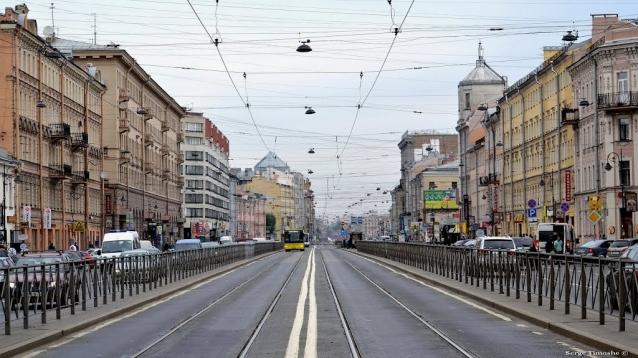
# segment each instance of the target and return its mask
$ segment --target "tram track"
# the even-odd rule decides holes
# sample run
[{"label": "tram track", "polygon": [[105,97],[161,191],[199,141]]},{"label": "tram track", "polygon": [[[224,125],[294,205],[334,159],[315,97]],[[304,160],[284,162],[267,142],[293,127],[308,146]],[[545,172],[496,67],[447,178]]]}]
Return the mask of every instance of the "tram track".
[{"label": "tram track", "polygon": [[473,354],[452,339],[442,331],[426,320],[422,318],[419,314],[410,308],[404,303],[372,279],[358,268],[347,261],[344,262],[381,292],[423,325],[459,353],[463,356],[469,358],[476,358]]},{"label": "tram track", "polygon": [[347,342],[352,358],[358,358],[361,356],[359,350],[355,341],[348,323],[345,316],[340,302],[337,296],[328,271],[326,266],[322,250],[319,250],[322,264],[326,277],[327,282],[339,317],[342,328],[346,337]]},{"label": "tram track", "polygon": [[[258,279],[265,273],[271,272],[272,268],[279,264],[279,262],[275,262],[267,267],[263,270],[249,279],[242,282],[233,288],[227,291],[207,305],[178,324],[143,348],[134,353],[129,357],[136,358],[142,356],[190,323],[194,321],[199,317],[224,300],[235,293],[248,284]],[[293,266],[290,273],[287,278],[282,287],[284,288],[292,276],[304,255],[301,255],[297,260]],[[282,288],[274,300],[277,300],[283,290]],[[272,311],[272,307],[268,308],[267,313]]]}]

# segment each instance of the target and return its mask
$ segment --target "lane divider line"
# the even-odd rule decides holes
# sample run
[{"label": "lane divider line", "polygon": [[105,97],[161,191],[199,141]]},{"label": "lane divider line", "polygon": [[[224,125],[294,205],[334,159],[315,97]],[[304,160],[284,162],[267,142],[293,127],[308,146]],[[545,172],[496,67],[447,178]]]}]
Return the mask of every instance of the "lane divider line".
[{"label": "lane divider line", "polygon": [[317,358],[317,314],[316,291],[316,286],[315,282],[316,278],[315,273],[316,268],[315,249],[313,246],[311,257],[312,265],[309,280],[309,290],[308,294],[309,306],[308,322],[307,326],[305,348],[303,358]]},{"label": "lane divider line", "polygon": [[311,268],[312,260],[314,252],[314,247],[310,254],[303,278],[296,309],[295,317],[293,323],[286,350],[285,358],[297,358],[299,355],[299,351],[301,331],[303,324],[305,312],[305,304],[308,294],[308,280]]}]

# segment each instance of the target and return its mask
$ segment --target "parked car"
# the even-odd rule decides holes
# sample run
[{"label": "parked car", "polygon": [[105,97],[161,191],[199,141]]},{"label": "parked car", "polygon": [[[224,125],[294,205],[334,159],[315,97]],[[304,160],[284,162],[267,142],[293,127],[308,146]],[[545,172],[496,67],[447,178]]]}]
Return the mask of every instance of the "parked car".
[{"label": "parked car", "polygon": [[[41,253],[27,254],[19,257],[15,264],[16,267],[24,266],[28,266],[27,273],[26,282],[23,274],[18,274],[15,279],[11,277],[11,281],[16,280],[16,293],[20,296],[24,293],[24,285],[27,284],[29,293],[28,302],[35,304],[41,303],[52,304],[56,302],[56,295],[59,291],[61,305],[67,305],[69,298],[74,294],[71,291],[72,284],[71,277],[71,259],[68,254],[61,252],[45,252]],[[75,298],[78,299],[80,275],[75,275]],[[46,297],[41,297],[44,290],[40,287],[43,280],[43,274],[47,285],[46,290]],[[60,270],[58,276],[56,264],[60,263]],[[23,298],[17,296],[15,300],[20,300]],[[44,271],[41,269],[44,264]]]},{"label": "parked car", "polygon": [[202,248],[206,249],[211,248],[219,247],[220,245],[220,243],[216,241],[212,241],[208,242],[202,242],[201,244]]},{"label": "parked car", "polygon": [[[5,257],[0,257],[0,269],[4,269],[13,267],[15,265],[13,260],[9,257]],[[4,293],[4,284],[5,282],[9,282],[9,280],[5,280],[4,274],[4,270],[0,270],[0,288]],[[15,288],[15,283],[9,284],[11,289]]]},{"label": "parked car", "polygon": [[222,236],[219,241],[221,245],[226,244],[230,244],[234,242],[232,236]]},{"label": "parked car", "polygon": [[198,239],[180,239],[182,240],[177,240],[175,244],[175,251],[181,251],[192,250],[201,249],[202,247],[201,241]]},{"label": "parked car", "polygon": [[[638,244],[636,244],[626,249],[626,250],[621,256],[621,260],[626,260],[624,272],[622,272],[626,290],[625,299],[626,304],[625,309],[634,312],[638,309]],[[615,309],[619,308],[619,289],[620,285],[617,283],[621,283],[621,271],[618,269],[613,269],[606,277],[607,289],[607,293],[611,307]]]},{"label": "parked car", "polygon": [[135,231],[125,231],[123,232],[114,232],[106,233],[103,239],[102,248],[95,253],[102,258],[106,258],[119,257],[122,252],[133,250],[141,248],[139,237],[139,234]]},{"label": "parked car", "polygon": [[461,239],[463,240],[458,240],[450,245],[453,246],[457,246],[459,247],[464,246],[465,243],[471,240],[469,239]]},{"label": "parked car", "polygon": [[77,266],[82,265],[82,264],[84,260],[84,256],[82,252],[80,251],[66,251],[65,254],[68,255],[69,259]]},{"label": "parked car", "polygon": [[513,239],[516,249],[516,251],[522,252],[526,252],[530,251],[533,244],[533,239],[530,237],[515,237],[511,238]]},{"label": "parked car", "polygon": [[472,248],[476,248],[477,242],[479,240],[473,239],[469,239],[471,240],[468,240],[464,243],[463,244],[464,247]]},{"label": "parked car", "polygon": [[613,241],[607,250],[607,257],[612,258],[617,258],[622,256],[622,255],[629,247],[638,243],[638,239],[622,239],[618,240]]},{"label": "parked car", "polygon": [[516,248],[514,241],[511,237],[506,236],[498,237],[493,237],[485,236],[478,239],[477,248],[484,250],[501,250],[514,251]]},{"label": "parked car", "polygon": [[89,251],[81,251],[83,259],[89,266],[90,267],[94,267],[96,262],[96,260],[91,250],[87,250]]},{"label": "parked car", "polygon": [[583,244],[579,246],[575,249],[575,254],[578,255],[600,257],[604,257],[607,255],[607,251],[613,241],[614,240],[594,240]]}]

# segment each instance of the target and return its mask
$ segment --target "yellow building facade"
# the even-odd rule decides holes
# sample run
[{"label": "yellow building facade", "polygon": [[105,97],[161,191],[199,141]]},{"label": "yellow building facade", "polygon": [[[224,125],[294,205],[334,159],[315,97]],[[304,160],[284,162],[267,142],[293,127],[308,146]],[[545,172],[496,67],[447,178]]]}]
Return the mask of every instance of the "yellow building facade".
[{"label": "yellow building facade", "polygon": [[265,213],[274,215],[276,221],[275,224],[274,236],[276,240],[280,240],[283,231],[287,228],[298,228],[294,222],[295,212],[295,206],[293,192],[293,186],[288,184],[285,180],[280,180],[276,178],[267,178],[263,176],[254,176],[251,180],[242,185],[242,190],[252,193],[258,193],[264,195],[266,200],[265,207]]},{"label": "yellow building facade", "polygon": [[498,102],[500,110],[495,123],[496,143],[502,144],[501,158],[497,158],[503,165],[503,171],[499,177],[503,212],[503,231],[512,235],[535,235],[536,225],[543,222],[574,222],[574,180],[573,172],[575,153],[574,129],[571,123],[562,120],[562,112],[571,110],[574,106],[570,78],[567,68],[573,63],[575,49],[571,46],[565,47],[544,47],[545,60],[541,65],[506,90]]}]

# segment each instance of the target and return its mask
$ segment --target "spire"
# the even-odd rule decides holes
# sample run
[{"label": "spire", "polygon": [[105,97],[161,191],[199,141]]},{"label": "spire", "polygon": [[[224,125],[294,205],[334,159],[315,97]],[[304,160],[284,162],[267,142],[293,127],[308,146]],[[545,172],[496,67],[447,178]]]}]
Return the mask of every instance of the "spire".
[{"label": "spire", "polygon": [[484,57],[484,50],[482,44],[482,43],[479,39],[478,48],[478,55],[477,66],[481,66],[485,64]]}]

